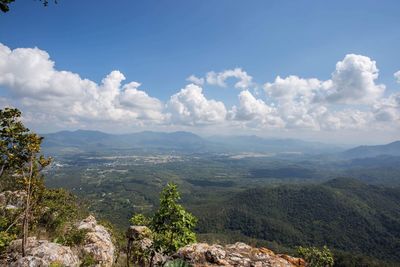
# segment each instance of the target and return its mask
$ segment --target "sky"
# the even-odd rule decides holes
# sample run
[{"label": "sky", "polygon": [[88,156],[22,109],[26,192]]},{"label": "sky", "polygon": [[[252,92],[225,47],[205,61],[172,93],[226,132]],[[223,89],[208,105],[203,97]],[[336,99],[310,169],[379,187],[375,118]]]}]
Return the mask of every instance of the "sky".
[{"label": "sky", "polygon": [[25,122],[32,130],[43,133],[64,130],[88,129],[116,133],[135,132],[145,130],[167,131],[184,130],[204,135],[227,134],[254,134],[267,137],[297,138],[335,143],[368,144],[380,144],[400,139],[400,28],[400,1],[355,0],[351,1],[272,1],[204,0],[136,1],[62,0],[44,7],[37,1],[17,0],[6,14],[0,14],[0,107],[13,106],[22,110]]}]

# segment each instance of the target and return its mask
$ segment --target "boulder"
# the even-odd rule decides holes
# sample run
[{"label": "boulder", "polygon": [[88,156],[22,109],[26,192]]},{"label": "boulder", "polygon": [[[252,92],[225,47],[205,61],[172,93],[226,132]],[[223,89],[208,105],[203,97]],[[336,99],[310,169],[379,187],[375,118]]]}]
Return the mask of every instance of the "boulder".
[{"label": "boulder", "polygon": [[224,246],[218,245],[211,245],[204,243],[197,243],[186,246],[178,250],[178,252],[173,257],[182,259],[190,263],[195,267],[206,266],[232,266],[255,267],[305,267],[306,263],[303,259],[291,257],[292,256],[276,254],[270,250],[265,248],[255,248],[243,243],[238,242],[234,244]]},{"label": "boulder", "polygon": [[22,240],[20,239],[12,241],[10,245],[7,250],[7,259],[1,264],[7,264],[4,266],[25,266],[34,267],[39,266],[44,267],[49,266],[52,264],[57,263],[63,266],[67,266],[76,267],[80,266],[80,261],[77,255],[72,251],[70,247],[65,246],[45,240],[38,240],[34,237],[29,237],[28,240],[26,250],[26,256],[22,258],[22,253],[21,248]]},{"label": "boulder", "polygon": [[78,229],[84,229],[88,231],[86,235],[84,244],[80,248],[83,253],[84,254],[92,256],[97,263],[98,264],[94,266],[103,267],[110,267],[114,264],[115,251],[115,247],[112,241],[111,235],[104,226],[97,224],[95,217],[91,215],[77,224]]}]

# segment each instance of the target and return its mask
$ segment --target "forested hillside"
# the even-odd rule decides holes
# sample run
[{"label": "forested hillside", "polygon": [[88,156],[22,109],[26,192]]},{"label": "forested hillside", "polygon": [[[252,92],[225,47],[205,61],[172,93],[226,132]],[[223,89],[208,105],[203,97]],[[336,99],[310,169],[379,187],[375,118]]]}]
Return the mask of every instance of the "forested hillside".
[{"label": "forested hillside", "polygon": [[224,232],[228,235],[237,236],[238,233],[248,237],[274,242],[285,247],[293,247],[304,244],[321,246],[326,245],[334,249],[357,253],[387,261],[400,261],[400,255],[398,251],[400,244],[400,188],[386,188],[368,185],[352,179],[339,178],[317,185],[285,186],[256,188],[232,195],[220,203],[216,203],[214,208],[200,209],[197,215],[200,220],[199,232],[203,233],[218,232]]}]

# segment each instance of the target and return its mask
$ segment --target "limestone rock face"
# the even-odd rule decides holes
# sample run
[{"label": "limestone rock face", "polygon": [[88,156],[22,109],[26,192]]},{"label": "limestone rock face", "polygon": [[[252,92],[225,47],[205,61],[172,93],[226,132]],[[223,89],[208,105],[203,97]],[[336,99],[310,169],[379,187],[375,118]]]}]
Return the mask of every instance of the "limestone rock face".
[{"label": "limestone rock face", "polygon": [[84,244],[81,248],[84,254],[91,255],[98,264],[94,266],[109,267],[113,265],[115,253],[115,247],[112,241],[111,236],[104,226],[99,225],[96,220],[94,216],[90,216],[78,223],[78,229],[84,229],[88,230]]},{"label": "limestone rock face", "polygon": [[8,248],[7,255],[5,266],[17,267],[18,266],[27,266],[31,267],[42,266],[49,266],[53,263],[57,263],[63,266],[79,267],[80,261],[78,257],[69,247],[60,245],[60,244],[50,242],[46,240],[38,240],[34,237],[28,238],[26,252],[26,256],[22,258],[21,246],[22,242],[21,238],[12,242]]},{"label": "limestone rock face", "polygon": [[270,250],[265,248],[255,248],[243,243],[237,243],[225,246],[217,245],[211,245],[204,243],[197,243],[186,246],[180,249],[174,257],[179,258],[191,263],[194,267],[207,266],[232,266],[255,267],[305,267],[306,265],[304,259],[296,258],[286,255],[276,254]]}]

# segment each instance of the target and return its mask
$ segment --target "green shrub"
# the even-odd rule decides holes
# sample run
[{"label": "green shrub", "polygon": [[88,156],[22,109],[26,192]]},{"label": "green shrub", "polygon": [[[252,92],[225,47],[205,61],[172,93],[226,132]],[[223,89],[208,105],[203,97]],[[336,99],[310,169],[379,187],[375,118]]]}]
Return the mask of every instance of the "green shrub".
[{"label": "green shrub", "polygon": [[17,237],[13,234],[9,234],[9,233],[4,231],[0,231],[0,252],[4,251],[7,246],[8,246],[10,242],[14,240]]},{"label": "green shrub", "polygon": [[177,185],[172,183],[168,183],[161,193],[160,198],[160,207],[152,218],[148,218],[141,214],[135,214],[130,220],[131,223],[135,225],[143,225],[148,226],[152,230],[154,242],[154,249],[158,251],[162,251],[166,253],[171,253],[176,252],[179,248],[191,243],[196,242],[196,236],[193,230],[197,222],[197,218],[183,208],[184,207],[177,202],[180,200],[180,194],[177,188]]},{"label": "green shrub", "polygon": [[71,228],[65,235],[60,237],[56,239],[56,242],[60,243],[64,245],[71,246],[78,246],[83,244],[86,238],[86,233],[87,235],[88,231],[87,229],[81,229]]},{"label": "green shrub", "polygon": [[136,214],[130,219],[130,223],[133,225],[142,226],[149,226],[151,222],[151,219],[142,214],[138,213],[140,214]]},{"label": "green shrub", "polygon": [[180,259],[176,259],[176,260],[169,261],[163,266],[166,267],[192,267],[192,265],[191,264]]},{"label": "green shrub", "polygon": [[76,196],[69,192],[63,189],[45,189],[42,194],[39,200],[40,204],[36,217],[38,217],[38,225],[46,228],[47,232],[57,235],[61,230],[62,232],[65,225],[66,224],[76,220],[79,217],[80,213],[83,213],[82,208],[78,207]]},{"label": "green shrub", "polygon": [[97,266],[95,265],[99,263],[94,259],[94,257],[93,256],[89,254],[85,254],[80,265],[80,267],[82,267]]},{"label": "green shrub", "polygon": [[50,263],[49,267],[64,267],[66,266],[61,263],[57,261]]},{"label": "green shrub", "polygon": [[331,267],[334,265],[334,261],[332,252],[325,246],[321,249],[319,249],[315,247],[308,247],[308,248],[299,246],[297,250],[298,254],[307,262],[309,267]]}]

